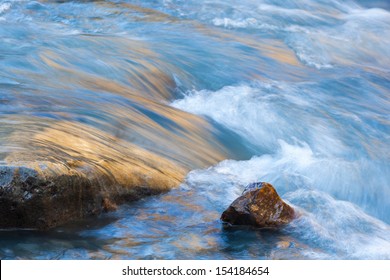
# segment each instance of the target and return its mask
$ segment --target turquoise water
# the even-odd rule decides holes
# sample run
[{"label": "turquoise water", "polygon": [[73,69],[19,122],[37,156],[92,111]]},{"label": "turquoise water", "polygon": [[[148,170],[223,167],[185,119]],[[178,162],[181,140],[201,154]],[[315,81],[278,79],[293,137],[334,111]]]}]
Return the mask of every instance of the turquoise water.
[{"label": "turquoise water", "polygon": [[[175,119],[168,119],[159,108],[174,108],[202,117],[222,146],[227,148],[228,158],[211,166],[190,171],[180,187],[167,193],[122,206],[117,211],[44,232],[28,230],[9,230],[0,232],[0,259],[363,259],[390,259],[390,6],[388,1],[285,0],[199,1],[6,1],[0,0],[0,119],[5,122],[14,116],[80,123],[114,134],[120,133],[122,137],[153,151],[154,145],[143,138],[120,130],[118,126],[144,127],[141,119],[126,118],[116,110],[140,112],[158,126],[147,126],[146,132],[161,127],[178,135]],[[283,198],[297,209],[302,215],[280,231],[258,230],[250,228],[225,228],[219,220],[220,214],[239,195],[247,184],[254,181],[266,181],[272,183]],[[144,98],[142,102],[125,96],[124,92]],[[144,104],[156,104],[157,109],[152,110]],[[0,155],[10,147],[1,145]],[[176,141],[172,138],[170,149],[174,150]]]}]

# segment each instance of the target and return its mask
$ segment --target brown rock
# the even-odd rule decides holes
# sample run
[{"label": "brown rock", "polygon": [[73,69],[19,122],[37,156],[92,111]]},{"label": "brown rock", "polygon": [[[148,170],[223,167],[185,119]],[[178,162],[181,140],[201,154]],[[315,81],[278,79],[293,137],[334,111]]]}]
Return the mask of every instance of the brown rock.
[{"label": "brown rock", "polygon": [[295,218],[295,212],[293,208],[287,204],[281,199],[272,185],[268,183],[260,182],[262,183],[255,183],[248,185],[241,196],[236,199],[223,213],[221,217],[221,220],[232,225],[250,225],[262,228],[273,228],[285,225]]},{"label": "brown rock", "polygon": [[112,202],[109,198],[103,198],[102,203],[102,207],[104,212],[107,212],[116,211],[118,207],[117,206],[116,204]]},{"label": "brown rock", "polygon": [[[65,121],[48,121],[37,118],[23,119],[15,117],[12,121],[4,122],[0,117],[0,228],[36,228],[44,230],[92,216],[96,216],[104,212],[115,210],[116,205],[130,202],[151,195],[162,193],[178,186],[189,170],[222,160],[223,156],[213,154],[219,154],[219,150],[208,145],[208,137],[199,137],[197,132],[191,133],[199,138],[174,141],[174,136],[154,141],[155,150],[143,147],[126,139],[119,138],[103,130],[78,123]],[[182,144],[172,145],[172,149],[182,150],[182,156],[157,148],[164,140]],[[194,145],[199,142],[204,143],[196,146],[201,150],[195,152]],[[198,154],[192,163],[192,153]],[[151,130],[147,135],[152,135]]]}]

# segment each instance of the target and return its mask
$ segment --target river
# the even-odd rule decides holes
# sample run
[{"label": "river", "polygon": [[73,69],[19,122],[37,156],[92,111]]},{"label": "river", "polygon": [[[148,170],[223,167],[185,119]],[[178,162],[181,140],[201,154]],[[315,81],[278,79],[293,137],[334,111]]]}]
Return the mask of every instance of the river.
[{"label": "river", "polygon": [[[115,211],[43,231],[23,229],[0,230],[0,259],[390,259],[390,5],[388,1],[288,0],[194,1],[171,0],[137,1],[62,1],[0,0],[0,164],[5,165],[28,157],[97,163],[105,153],[108,161],[120,161],[130,147],[169,166],[176,164],[184,178],[180,186],[167,192],[122,205]],[[222,212],[243,190],[247,183],[264,180],[273,184],[281,197],[302,214],[282,230],[264,230],[242,227],[226,227],[219,219]],[[38,150],[29,148],[32,137],[40,145]],[[112,137],[124,142],[116,147]],[[73,139],[85,139],[81,144]]]}]

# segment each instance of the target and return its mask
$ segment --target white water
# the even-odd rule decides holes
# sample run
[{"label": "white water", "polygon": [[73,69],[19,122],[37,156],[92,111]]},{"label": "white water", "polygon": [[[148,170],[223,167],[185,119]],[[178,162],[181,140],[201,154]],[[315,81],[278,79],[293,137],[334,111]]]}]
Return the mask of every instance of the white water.
[{"label": "white water", "polygon": [[[327,81],[303,83],[269,82],[259,82],[225,87],[215,92],[204,90],[187,92],[184,98],[171,103],[174,107],[209,117],[239,134],[255,148],[257,155],[246,161],[226,160],[207,170],[192,171],[187,178],[187,184],[196,187],[200,185],[205,188],[217,185],[226,192],[226,196],[215,196],[215,203],[227,206],[226,200],[233,201],[240,193],[246,184],[257,181],[264,181],[273,183],[282,197],[300,209],[303,216],[291,224],[287,230],[299,245],[300,241],[306,246],[290,248],[291,257],[295,254],[308,258],[377,258],[390,258],[390,227],[380,220],[389,221],[390,170],[389,165],[389,136],[385,121],[381,121],[380,117],[386,109],[387,101],[382,95],[371,95],[369,101],[365,97],[364,89],[372,90],[367,83],[361,88],[354,88],[355,92],[334,92],[336,84],[341,84],[336,79]],[[377,123],[369,123],[369,119],[379,119]],[[277,259],[284,256],[274,255]]]},{"label": "white water", "polygon": [[[285,0],[199,1],[162,0],[152,1],[98,2],[0,1],[0,75],[0,113],[12,115],[35,110],[46,118],[63,118],[69,114],[76,123],[101,117],[100,111],[116,111],[113,105],[120,105],[124,112],[135,110],[152,123],[157,123],[175,135],[184,135],[188,132],[185,128],[178,130],[163,121],[157,111],[143,111],[128,100],[114,96],[111,91],[121,94],[123,87],[149,94],[155,105],[161,98],[160,77],[168,77],[172,98],[157,105],[172,109],[167,105],[204,117],[219,139],[219,145],[228,143],[229,152],[241,160],[228,159],[208,168],[191,171],[180,188],[165,194],[123,206],[118,212],[46,233],[19,232],[1,233],[0,256],[6,258],[160,258],[171,259],[178,258],[373,259],[390,259],[390,90],[390,14],[388,1]],[[263,180],[272,183],[284,199],[296,207],[302,215],[278,233],[245,228],[225,229],[219,219],[221,213],[242,191],[247,183]],[[47,95],[66,106],[48,106]],[[138,140],[148,148],[155,148],[156,143]],[[115,127],[117,119],[99,120]],[[145,128],[145,122],[133,120],[135,127]],[[114,81],[121,86],[104,87],[108,81]],[[135,141],[130,129],[128,139]],[[99,81],[98,88],[90,81]],[[36,91],[44,96],[37,99]]]}]

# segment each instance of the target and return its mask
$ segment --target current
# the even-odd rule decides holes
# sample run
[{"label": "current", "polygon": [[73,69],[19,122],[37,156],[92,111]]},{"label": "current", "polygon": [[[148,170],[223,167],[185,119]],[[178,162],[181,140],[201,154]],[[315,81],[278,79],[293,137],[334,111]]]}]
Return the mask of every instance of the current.
[{"label": "current", "polygon": [[[153,155],[159,160],[179,165],[184,175],[180,186],[167,192],[122,205],[117,211],[45,231],[9,229],[0,231],[0,259],[390,259],[390,1],[338,0],[251,0],[231,1],[207,0],[88,1],[22,0],[8,1],[0,0],[0,166],[23,159],[50,156],[50,161],[82,161],[97,164],[96,152],[105,153],[115,137]],[[263,180],[274,185],[281,197],[304,214],[280,231],[225,227],[219,219],[222,212],[242,191],[247,183]],[[93,143],[87,136],[83,147],[64,140],[70,134],[82,137],[86,131],[94,136]],[[106,153],[108,160],[119,161],[128,148],[122,146]],[[39,142],[38,150],[28,150],[31,138]]]}]

